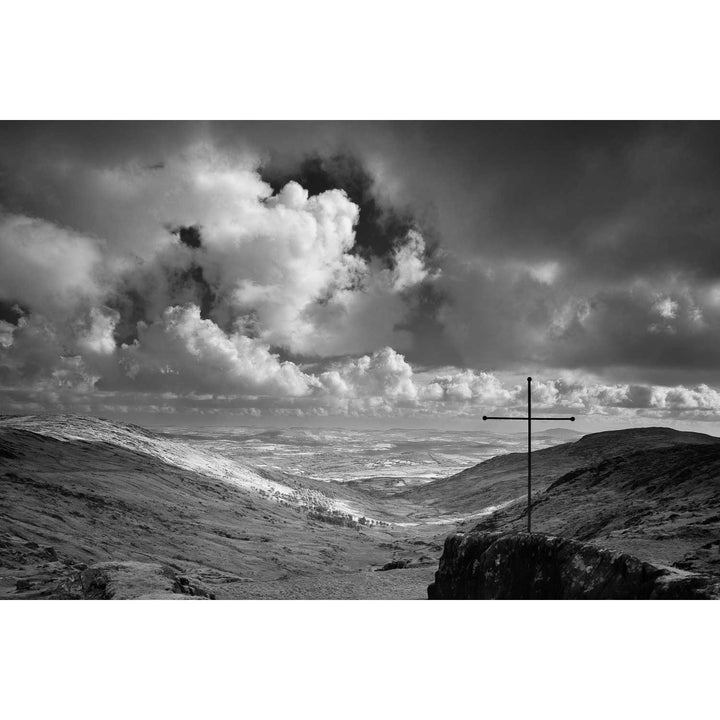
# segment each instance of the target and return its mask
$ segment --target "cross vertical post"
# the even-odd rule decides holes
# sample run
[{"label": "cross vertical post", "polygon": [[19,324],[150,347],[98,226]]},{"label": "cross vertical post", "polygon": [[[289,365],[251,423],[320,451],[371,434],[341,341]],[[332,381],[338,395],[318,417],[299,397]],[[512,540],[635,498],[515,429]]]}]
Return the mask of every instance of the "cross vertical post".
[{"label": "cross vertical post", "polygon": [[526,419],[522,417],[502,416],[482,416],[483,421],[490,420],[527,420],[528,445],[527,448],[527,532],[531,534],[532,492],[532,467],[531,444],[532,421],[575,421],[575,417],[532,417],[532,377],[527,377],[527,402],[528,410]]},{"label": "cross vertical post", "polygon": [[531,533],[531,451],[531,424],[532,420],[531,409],[531,387],[532,377],[527,377],[528,391],[528,415],[527,419],[528,423],[528,448],[527,469],[528,473],[527,488],[528,525],[528,533]]}]

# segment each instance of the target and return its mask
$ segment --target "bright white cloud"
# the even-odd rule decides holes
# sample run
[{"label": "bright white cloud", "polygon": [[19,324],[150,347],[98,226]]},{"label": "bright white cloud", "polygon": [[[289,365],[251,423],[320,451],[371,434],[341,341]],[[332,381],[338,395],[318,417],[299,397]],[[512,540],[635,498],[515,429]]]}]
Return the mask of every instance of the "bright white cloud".
[{"label": "bright white cloud", "polygon": [[276,354],[271,353],[266,343],[235,332],[226,335],[212,320],[201,318],[199,306],[191,305],[166,308],[161,320],[150,325],[141,324],[138,340],[132,345],[122,347],[122,361],[129,377],[154,390],[171,389],[177,392],[205,392],[227,394],[267,394],[291,397],[306,395],[317,383],[291,362],[281,362]]},{"label": "bright white cloud", "polygon": [[392,286],[394,290],[399,291],[405,290],[420,283],[428,277],[429,273],[425,263],[425,243],[421,234],[414,230],[410,230],[404,243],[395,250],[394,257],[395,267],[393,271]]},{"label": "bright white cloud", "polygon": [[437,400],[453,402],[471,401],[494,407],[504,405],[510,402],[513,397],[513,392],[503,387],[499,379],[491,373],[483,372],[478,373],[472,370],[453,370],[432,377],[424,387],[423,396],[429,400]]},{"label": "bright white cloud", "polygon": [[677,316],[679,304],[670,297],[664,297],[657,300],[652,307],[653,311],[659,314],[663,319],[675,319]]},{"label": "bright white cloud", "polygon": [[253,314],[261,337],[269,343],[284,346],[296,352],[311,352],[316,349],[314,339],[322,314],[312,312],[317,305],[337,302],[337,294],[359,284],[368,272],[365,261],[350,253],[354,243],[354,228],[359,210],[342,191],[331,191],[309,198],[306,191],[295,183],[289,183],[278,195],[225,223],[209,219],[203,223],[203,240],[206,250],[203,260],[207,278],[227,304],[232,315],[243,317]]},{"label": "bright white cloud", "polygon": [[41,220],[15,215],[0,215],[0,297],[11,299],[34,310],[57,317],[71,312],[82,302],[97,302],[103,293],[101,273],[103,257],[101,242]]},{"label": "bright white cloud", "polygon": [[0,347],[9,348],[13,343],[13,334],[15,329],[14,325],[5,321],[0,320]]},{"label": "bright white cloud", "polygon": [[338,363],[330,370],[320,375],[320,381],[330,394],[342,397],[365,398],[379,398],[385,401],[400,403],[414,403],[418,396],[418,390],[413,380],[413,369],[403,356],[391,348],[387,347],[372,354]]},{"label": "bright white cloud", "polygon": [[83,351],[100,355],[112,355],[116,349],[114,333],[119,317],[119,312],[106,307],[98,308],[93,307],[90,311],[87,326],[81,330],[78,335],[77,345]]}]

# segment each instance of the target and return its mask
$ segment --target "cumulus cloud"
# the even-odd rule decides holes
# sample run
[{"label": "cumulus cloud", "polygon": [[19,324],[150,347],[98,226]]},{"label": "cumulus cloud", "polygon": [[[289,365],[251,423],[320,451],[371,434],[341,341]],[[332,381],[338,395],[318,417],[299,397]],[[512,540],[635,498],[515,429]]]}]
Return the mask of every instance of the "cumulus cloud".
[{"label": "cumulus cloud", "polygon": [[278,195],[270,198],[247,215],[222,223],[208,219],[203,223],[203,236],[206,253],[201,260],[207,277],[232,314],[243,317],[252,316],[261,337],[269,343],[302,353],[312,352],[318,321],[325,315],[313,311],[321,304],[343,303],[337,293],[350,292],[362,282],[369,270],[364,261],[350,253],[354,240],[353,228],[357,218],[357,208],[340,189],[312,197],[296,183],[289,183]]},{"label": "cumulus cloud", "polygon": [[[689,387],[681,385],[671,386],[624,383],[608,384],[587,377],[561,378],[537,380],[533,383],[533,407],[536,412],[560,412],[591,416],[607,416],[633,418],[642,416],[669,419],[715,420],[720,410],[720,392],[705,384]],[[442,375],[424,378],[419,393],[428,405],[434,402],[442,405],[445,412],[459,412],[476,416],[496,411],[524,414],[527,406],[526,385],[507,382],[492,373],[477,373],[465,370],[448,371]],[[420,378],[416,377],[415,382],[420,384]]]},{"label": "cumulus cloud", "polygon": [[102,355],[110,355],[114,353],[116,346],[114,334],[116,326],[120,316],[118,312],[106,307],[92,307],[89,312],[87,322],[78,332],[77,345],[80,350],[88,353]]},{"label": "cumulus cloud", "polygon": [[0,320],[0,347],[9,348],[13,343],[13,334],[15,329],[14,325],[4,320]]},{"label": "cumulus cloud", "polygon": [[393,289],[401,291],[417,285],[425,280],[430,275],[425,260],[425,243],[421,234],[414,230],[410,230],[407,235],[406,241],[394,251]]},{"label": "cumulus cloud", "polygon": [[412,403],[418,398],[418,390],[413,380],[413,370],[402,355],[388,346],[370,355],[366,355],[356,359],[349,359],[320,374],[320,381],[330,394],[337,397],[350,397],[354,398],[377,397],[393,403]]},{"label": "cumulus cloud", "polygon": [[423,390],[423,396],[429,400],[450,401],[471,401],[485,404],[495,407],[507,404],[513,397],[513,393],[502,386],[498,378],[491,373],[483,372],[478,373],[472,370],[461,370],[432,377]]},{"label": "cumulus cloud", "polygon": [[319,356],[356,354],[408,342],[408,333],[399,326],[408,310],[408,291],[428,278],[423,235],[413,230],[395,239],[392,266],[356,252],[355,237],[360,211],[343,189],[328,189],[313,195],[293,180],[276,191],[260,177],[254,156],[222,153],[208,143],[188,147],[158,165],[144,165],[134,160],[98,166],[76,158],[48,158],[40,184],[58,184],[58,193],[72,183],[78,196],[76,219],[84,231],[68,229],[46,220],[15,214],[0,215],[0,300],[3,308],[18,307],[0,325],[1,362],[5,381],[14,384],[52,379],[61,386],[112,391],[134,388],[143,392],[208,393],[296,398],[314,394],[357,397],[362,393],[408,403],[415,395],[410,366],[390,349],[351,360],[336,371],[340,385],[326,375],[325,384],[278,354]]},{"label": "cumulus cloud", "polygon": [[678,303],[669,297],[663,297],[658,300],[652,305],[652,309],[659,314],[662,318],[669,319],[676,319],[679,306]]},{"label": "cumulus cloud", "polygon": [[82,302],[96,302],[101,295],[103,248],[100,242],[76,232],[59,227],[39,219],[15,215],[0,216],[0,292],[5,300],[13,300],[31,309],[55,316],[70,313]]},{"label": "cumulus cloud", "polygon": [[167,307],[161,320],[150,325],[141,322],[138,339],[133,345],[121,347],[121,362],[125,368],[127,377],[134,381],[134,386],[155,391],[164,390],[219,393],[224,394],[274,394],[290,397],[306,395],[316,381],[290,362],[281,362],[265,343],[235,332],[227,334],[211,320],[201,318],[199,306],[194,305]]}]

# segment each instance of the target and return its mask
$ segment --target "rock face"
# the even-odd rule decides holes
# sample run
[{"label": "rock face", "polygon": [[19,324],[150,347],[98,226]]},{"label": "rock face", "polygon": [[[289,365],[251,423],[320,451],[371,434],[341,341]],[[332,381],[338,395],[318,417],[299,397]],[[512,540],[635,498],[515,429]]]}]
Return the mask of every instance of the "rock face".
[{"label": "rock face", "polygon": [[720,584],[712,577],[648,563],[630,555],[614,552],[595,546],[563,538],[539,534],[483,532],[454,533],[446,539],[435,580],[428,588],[428,599],[711,599],[720,597]]}]

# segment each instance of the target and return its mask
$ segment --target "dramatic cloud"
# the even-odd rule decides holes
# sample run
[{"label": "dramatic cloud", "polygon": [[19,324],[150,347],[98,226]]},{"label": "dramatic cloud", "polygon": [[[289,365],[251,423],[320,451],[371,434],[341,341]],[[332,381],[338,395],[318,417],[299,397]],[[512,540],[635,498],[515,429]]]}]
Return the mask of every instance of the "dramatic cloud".
[{"label": "dramatic cloud", "polygon": [[199,394],[208,393],[239,398],[265,396],[281,401],[310,395],[358,401],[369,395],[390,403],[415,399],[411,368],[391,349],[345,363],[334,371],[344,388],[340,391],[326,372],[327,385],[278,353],[317,358],[355,353],[407,341],[407,332],[397,327],[408,312],[408,292],[433,275],[426,267],[424,238],[416,229],[394,239],[390,264],[355,253],[359,210],[342,189],[328,189],[314,195],[293,180],[276,192],[258,176],[251,157],[224,156],[206,144],[193,146],[157,167],[132,162],[103,168],[50,160],[48,174],[71,178],[84,191],[80,203],[98,214],[90,229],[101,237],[69,230],[47,221],[10,213],[0,217],[0,247],[3,253],[0,293],[8,320],[2,320],[2,366],[4,384],[18,388],[59,387],[79,391]]},{"label": "dramatic cloud", "polygon": [[126,368],[126,376],[137,382],[137,386],[152,391],[172,390],[179,393],[189,386],[194,392],[207,392],[223,394],[273,394],[292,397],[307,394],[312,380],[292,363],[279,361],[265,343],[238,333],[226,334],[211,320],[201,318],[199,309],[195,304],[183,307],[177,306],[166,309],[161,320],[149,326],[141,322],[138,340],[131,346],[122,346],[120,363]]},{"label": "dramatic cloud", "polygon": [[523,408],[521,376],[536,376],[536,406],[602,416],[710,419],[717,411],[720,382],[720,261],[716,246],[720,225],[720,145],[714,123],[397,123],[49,124],[0,124],[0,387],[10,408],[146,408],[316,414],[479,416],[486,410]]},{"label": "dramatic cloud", "polygon": [[413,380],[413,370],[404,357],[387,346],[369,356],[365,356],[336,365],[331,369],[322,373],[319,379],[331,396],[342,398],[348,397],[358,400],[366,398],[379,398],[391,404],[412,404],[417,400],[418,390]]}]

